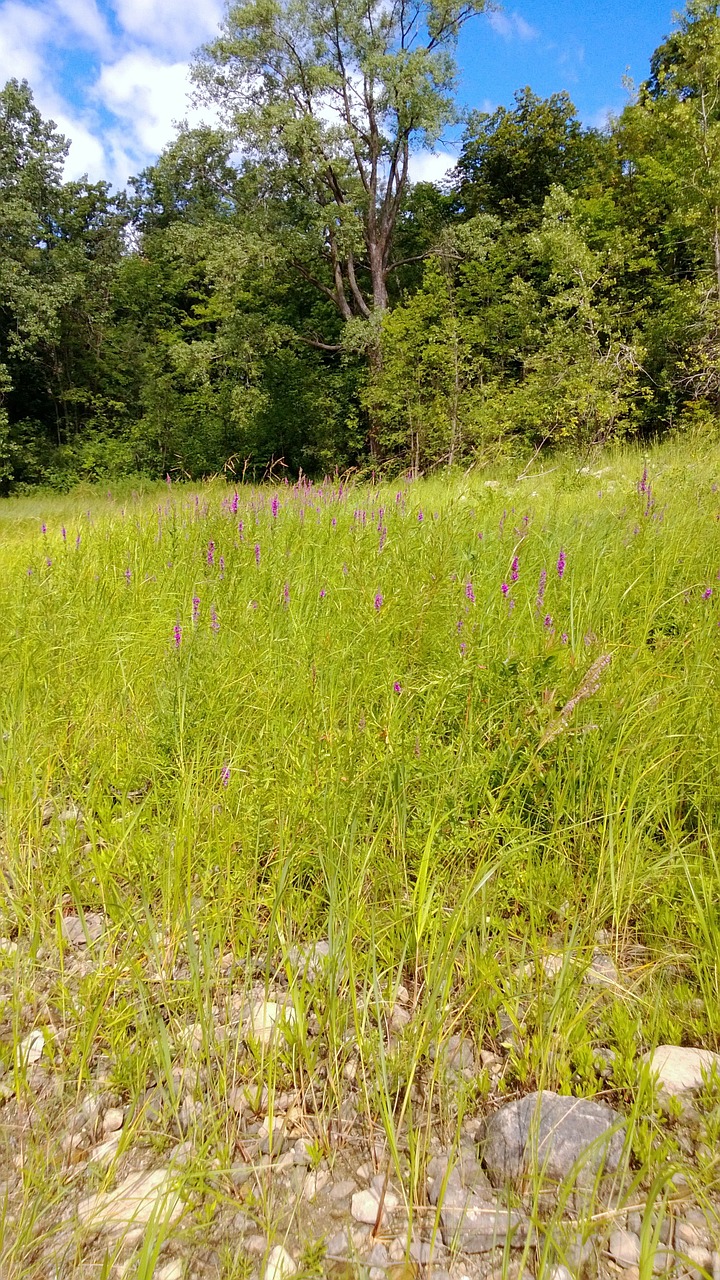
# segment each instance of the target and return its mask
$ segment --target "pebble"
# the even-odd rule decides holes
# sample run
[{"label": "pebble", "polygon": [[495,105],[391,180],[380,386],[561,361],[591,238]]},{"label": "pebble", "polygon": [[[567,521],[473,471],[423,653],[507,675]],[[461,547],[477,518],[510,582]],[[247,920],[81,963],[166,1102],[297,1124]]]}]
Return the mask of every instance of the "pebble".
[{"label": "pebble", "polygon": [[342,1200],[351,1196],[356,1191],[356,1183],[352,1180],[340,1180],[331,1187],[330,1195],[333,1200]]},{"label": "pebble", "polygon": [[319,1169],[307,1174],[303,1187],[303,1198],[308,1201],[312,1202],[317,1196],[327,1185],[330,1181],[331,1176],[328,1170]]},{"label": "pebble", "polygon": [[154,1280],[182,1280],[185,1273],[184,1263],[179,1259],[174,1259],[154,1270]]},{"label": "pebble", "polygon": [[26,1068],[37,1063],[41,1058],[46,1046],[45,1032],[40,1029],[35,1029],[28,1034],[17,1048],[16,1057],[18,1069]]},{"label": "pebble", "polygon": [[[380,1204],[380,1198],[378,1193],[373,1189],[358,1191],[352,1196],[351,1205],[351,1214],[356,1221],[370,1225],[377,1223]],[[392,1212],[399,1204],[398,1196],[387,1190],[383,1204],[383,1214]]]},{"label": "pebble", "polygon": [[297,1269],[296,1265],[292,1257],[283,1246],[278,1245],[271,1250],[265,1267],[264,1280],[283,1280],[287,1277],[294,1275]]},{"label": "pebble", "polygon": [[266,1240],[264,1236],[260,1234],[255,1233],[247,1236],[243,1239],[243,1248],[247,1253],[260,1255],[265,1252],[266,1244]]},{"label": "pebble", "polygon": [[109,1108],[106,1112],[103,1121],[103,1134],[107,1136],[122,1129],[124,1122],[124,1112],[122,1108]]},{"label": "pebble", "polygon": [[624,1268],[634,1267],[638,1265],[640,1257],[640,1238],[633,1232],[622,1230],[616,1230],[611,1233],[608,1245],[609,1252],[617,1264]]},{"label": "pebble", "polygon": [[183,1208],[179,1196],[174,1189],[174,1180],[169,1169],[157,1169],[147,1173],[135,1173],[124,1179],[113,1191],[96,1193],[82,1200],[78,1207],[78,1216],[81,1223],[100,1231],[121,1232],[130,1227],[145,1226],[153,1216],[158,1222],[173,1223],[179,1216]]}]

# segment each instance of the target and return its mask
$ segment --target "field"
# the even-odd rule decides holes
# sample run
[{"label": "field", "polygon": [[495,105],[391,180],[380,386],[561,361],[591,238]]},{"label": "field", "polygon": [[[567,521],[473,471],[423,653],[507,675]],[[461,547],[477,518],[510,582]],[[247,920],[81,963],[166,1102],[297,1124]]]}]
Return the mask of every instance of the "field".
[{"label": "field", "polygon": [[[381,1178],[409,1242],[421,1228],[442,1250],[437,1212],[426,1204],[426,1164],[440,1150],[456,1151],[499,1104],[540,1088],[607,1101],[625,1117],[628,1134],[611,1210],[584,1205],[584,1236],[642,1205],[642,1280],[677,1189],[707,1209],[720,1187],[720,1113],[712,1080],[696,1100],[689,1131],[676,1106],[658,1107],[643,1055],[661,1043],[720,1049],[718,812],[720,807],[720,451],[687,442],[605,455],[589,468],[558,459],[532,474],[492,471],[364,489],[336,481],[235,490],[227,484],[21,498],[0,503],[0,925],[2,1276],[256,1275],[281,1244],[304,1274],[361,1265],[323,1260],[326,1242],[342,1225],[307,1187],[307,1177]],[[144,1231],[97,1230],[87,1200],[133,1173],[172,1169],[176,1180]],[[545,1274],[565,1261],[560,1242],[568,1204],[543,1204],[538,1185],[521,1200],[539,1231],[522,1249],[500,1249],[495,1274]],[[417,1265],[385,1249],[397,1280]],[[450,1244],[437,1266],[456,1274]]]}]

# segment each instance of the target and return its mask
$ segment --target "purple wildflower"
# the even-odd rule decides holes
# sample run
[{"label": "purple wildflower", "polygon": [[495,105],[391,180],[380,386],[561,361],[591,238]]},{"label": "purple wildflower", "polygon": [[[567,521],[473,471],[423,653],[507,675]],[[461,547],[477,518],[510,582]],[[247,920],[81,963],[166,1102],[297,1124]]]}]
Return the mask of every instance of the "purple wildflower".
[{"label": "purple wildflower", "polygon": [[564,631],[561,636],[561,641],[564,645],[568,644],[568,634]]},{"label": "purple wildflower", "polygon": [[220,555],[219,560],[219,572],[221,580],[224,576],[225,564],[224,557]]},{"label": "purple wildflower", "polygon": [[513,582],[517,582],[519,577],[519,560],[517,554],[513,559],[511,567],[511,579]]},{"label": "purple wildflower", "polygon": [[214,563],[215,544],[212,540],[208,542],[207,555],[207,564],[211,567]]},{"label": "purple wildflower", "polygon": [[256,542],[254,549],[256,564],[258,565],[260,564],[261,552],[260,544]]},{"label": "purple wildflower", "polygon": [[64,526],[62,526],[61,529],[62,538],[64,543],[66,543],[67,537],[66,530]]},{"label": "purple wildflower", "polygon": [[380,532],[380,536],[378,548],[378,552],[382,552],[384,546],[387,538],[387,529],[384,525]]},{"label": "purple wildflower", "polygon": [[192,620],[195,625],[198,622],[201,604],[200,598],[196,595],[194,595],[192,601]]},{"label": "purple wildflower", "polygon": [[182,637],[182,628],[179,622],[175,623],[173,630],[174,645],[176,650],[180,648]]},{"label": "purple wildflower", "polygon": [[642,477],[638,484],[638,493],[648,493],[648,476],[647,465],[645,465]]},{"label": "purple wildflower", "polygon": [[166,473],[166,483],[168,487],[171,487],[172,481],[171,482],[171,477],[169,473]]},{"label": "purple wildflower", "polygon": [[52,560],[49,556],[47,559],[46,557],[46,566],[51,568],[52,564]]},{"label": "purple wildflower", "polygon": [[551,629],[553,624],[553,620],[551,614],[546,614],[544,618],[544,627],[547,629]]},{"label": "purple wildflower", "polygon": [[239,497],[237,490],[235,490],[231,504],[231,511],[233,515],[237,514],[238,507]]},{"label": "purple wildflower", "polygon": [[540,573],[536,603],[536,608],[538,612],[542,612],[547,580],[547,572],[544,568]]},{"label": "purple wildflower", "polygon": [[381,593],[377,592],[374,599],[374,606],[377,611],[381,610],[383,603],[383,597]]},{"label": "purple wildflower", "polygon": [[76,537],[75,546],[76,546],[76,550],[80,548],[79,547],[81,542],[81,535],[79,532]]},{"label": "purple wildflower", "polygon": [[393,689],[396,694],[401,694],[402,690],[402,686],[399,681],[395,681],[393,685]]},{"label": "purple wildflower", "polygon": [[324,599],[326,596],[326,590],[323,586],[320,591],[319,596],[320,599]]},{"label": "purple wildflower", "polygon": [[471,603],[475,603],[475,595],[472,583],[468,581],[465,587],[465,593],[466,597]]},{"label": "purple wildflower", "polygon": [[501,590],[504,596],[507,597],[509,592],[509,585],[504,582],[501,585]]},{"label": "purple wildflower", "polygon": [[250,606],[253,610],[257,610],[258,606],[258,602],[255,600],[251,600],[250,602]]},{"label": "purple wildflower", "polygon": [[465,642],[461,642],[459,647],[461,655],[464,655],[467,647]]},{"label": "purple wildflower", "polygon": [[422,522],[424,518],[424,516],[422,510],[420,509],[417,516],[418,522]]},{"label": "purple wildflower", "polygon": [[277,494],[274,494],[271,503],[271,510],[273,518],[277,518],[279,507],[279,500]]},{"label": "purple wildflower", "polygon": [[127,584],[129,585],[131,581],[132,575],[130,567],[129,566],[125,568],[124,574]]},{"label": "purple wildflower", "polygon": [[284,603],[287,606],[290,600],[290,590],[288,582],[285,582],[283,591]]},{"label": "purple wildflower", "polygon": [[337,523],[336,517],[332,517],[331,521],[331,525],[332,527],[336,527]]},{"label": "purple wildflower", "polygon": [[220,625],[217,614],[214,604],[211,607],[211,629],[214,633],[218,633],[220,629]]},{"label": "purple wildflower", "polygon": [[227,788],[229,782],[230,776],[230,764],[224,764],[221,770],[221,782],[224,788]]},{"label": "purple wildflower", "polygon": [[557,570],[558,576],[561,580],[564,575],[566,564],[566,559],[564,551],[561,548],[557,563]]},{"label": "purple wildflower", "polygon": [[41,531],[43,535],[46,535],[47,531],[47,527],[45,522],[43,521],[41,525]]},{"label": "purple wildflower", "polygon": [[709,587],[702,593],[702,599],[707,600],[711,598],[713,594],[713,589]]}]

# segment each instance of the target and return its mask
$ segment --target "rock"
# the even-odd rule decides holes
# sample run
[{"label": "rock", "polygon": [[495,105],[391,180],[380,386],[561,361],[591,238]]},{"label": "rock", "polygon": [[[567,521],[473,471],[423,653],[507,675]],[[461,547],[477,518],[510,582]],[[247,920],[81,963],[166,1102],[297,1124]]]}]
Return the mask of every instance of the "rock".
[{"label": "rock", "polygon": [[35,1029],[28,1034],[17,1048],[16,1053],[17,1066],[19,1070],[36,1064],[42,1056],[46,1046],[45,1032],[40,1029]]},{"label": "rock", "polygon": [[288,960],[291,966],[296,973],[310,982],[314,981],[326,971],[330,956],[330,944],[325,940],[321,940],[302,946],[294,946],[289,949]]},{"label": "rock", "polygon": [[602,1165],[608,1173],[615,1171],[619,1164],[624,1142],[624,1127],[621,1116],[607,1105],[585,1099],[561,1096],[548,1091],[528,1095],[503,1107],[488,1122],[481,1158],[495,1186],[540,1170],[548,1181],[561,1182],[575,1171],[579,1185],[592,1182]]},{"label": "rock", "polygon": [[303,1198],[308,1201],[314,1201],[319,1193],[327,1186],[330,1181],[331,1176],[328,1170],[319,1169],[307,1174],[303,1186]]},{"label": "rock", "polygon": [[[355,1221],[374,1226],[378,1219],[380,1207],[380,1196],[375,1189],[357,1191],[352,1197],[351,1204],[351,1213]],[[399,1205],[398,1197],[390,1191],[386,1191],[383,1203],[383,1213],[389,1213]]]},{"label": "rock", "polygon": [[122,1129],[124,1122],[124,1112],[122,1108],[109,1108],[105,1113],[102,1124],[103,1134],[106,1137]]},{"label": "rock", "polygon": [[675,1096],[698,1090],[702,1085],[705,1079],[714,1069],[720,1074],[720,1054],[704,1049],[688,1048],[671,1045],[662,1045],[644,1056],[644,1060],[649,1066],[661,1090],[668,1094]]},{"label": "rock", "polygon": [[546,1280],[574,1280],[573,1274],[568,1267],[562,1264],[557,1264],[548,1268],[544,1273]]},{"label": "rock", "polygon": [[411,1021],[411,1014],[409,1010],[397,1002],[390,1013],[389,1022],[391,1030],[398,1032],[402,1031]]},{"label": "rock", "polygon": [[458,1163],[450,1169],[450,1156],[446,1151],[433,1158],[428,1165],[428,1197],[431,1204],[441,1206],[440,1223],[443,1242],[446,1246],[472,1253],[485,1253],[497,1246],[503,1246],[509,1235],[519,1245],[527,1239],[529,1225],[521,1211],[501,1208],[494,1199],[491,1185],[472,1151],[461,1151]]},{"label": "rock", "polygon": [[111,1163],[118,1151],[122,1135],[119,1131],[110,1136],[107,1140],[94,1147],[89,1154],[89,1160],[93,1163],[103,1166]]},{"label": "rock", "polygon": [[635,1267],[639,1264],[640,1254],[640,1239],[634,1232],[623,1230],[614,1230],[609,1237],[608,1251],[616,1263],[623,1268]]},{"label": "rock", "polygon": [[347,1199],[355,1192],[357,1188],[354,1180],[347,1179],[339,1181],[332,1186],[330,1192],[331,1198],[335,1201]]},{"label": "rock", "polygon": [[386,1267],[390,1260],[387,1248],[382,1242],[376,1242],[364,1259],[365,1266],[374,1267]]},{"label": "rock", "polygon": [[584,976],[586,982],[594,986],[601,986],[618,987],[620,983],[620,977],[616,966],[611,958],[602,951],[596,950],[593,955],[590,965]]},{"label": "rock", "polygon": [[174,1259],[154,1270],[154,1280],[182,1280],[185,1273],[184,1263],[179,1259]]},{"label": "rock", "polygon": [[440,1222],[443,1241],[448,1248],[459,1249],[468,1253],[485,1253],[496,1247],[504,1247],[509,1236],[513,1245],[523,1245],[528,1237],[529,1223],[520,1210],[504,1208],[475,1191],[465,1195],[463,1204],[448,1204],[447,1199],[443,1201],[440,1217]]},{"label": "rock", "polygon": [[295,1011],[291,1005],[283,1006],[274,1001],[259,1001],[254,1006],[244,1025],[244,1033],[263,1045],[269,1044],[279,1024],[284,1021],[289,1027],[295,1023]]},{"label": "rock", "polygon": [[61,930],[64,940],[74,947],[83,947],[98,940],[105,928],[105,918],[102,913],[86,912],[82,918],[78,916],[66,916],[62,918]]},{"label": "rock", "polygon": [[132,1174],[126,1178],[112,1192],[100,1192],[83,1199],[78,1206],[78,1217],[82,1224],[97,1231],[120,1233],[128,1229],[147,1225],[151,1218],[168,1223],[175,1222],[182,1212],[182,1204],[178,1193],[174,1188],[174,1179],[170,1170],[158,1169],[148,1173],[143,1172]]},{"label": "rock", "polygon": [[265,1267],[264,1280],[283,1280],[287,1277],[294,1275],[297,1270],[296,1264],[291,1256],[283,1247],[278,1245],[271,1250]]}]

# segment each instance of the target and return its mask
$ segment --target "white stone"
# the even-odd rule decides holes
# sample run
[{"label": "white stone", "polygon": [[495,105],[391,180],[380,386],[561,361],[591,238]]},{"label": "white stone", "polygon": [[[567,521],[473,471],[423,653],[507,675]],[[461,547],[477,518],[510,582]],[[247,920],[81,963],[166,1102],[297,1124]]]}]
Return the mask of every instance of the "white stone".
[{"label": "white stone", "polygon": [[295,1262],[290,1255],[283,1247],[278,1245],[273,1248],[268,1258],[264,1275],[265,1280],[283,1280],[287,1277],[294,1275],[297,1269]]},{"label": "white stone", "polygon": [[662,1090],[669,1094],[676,1095],[699,1089],[714,1067],[720,1076],[720,1054],[704,1049],[688,1048],[671,1045],[662,1045],[644,1057]]},{"label": "white stone", "polygon": [[283,1006],[274,1001],[259,1001],[254,1006],[244,1026],[245,1034],[249,1035],[261,1044],[266,1045],[270,1042],[275,1032],[277,1025],[283,1021],[290,1027],[295,1023],[295,1011],[291,1005]]},{"label": "white stone", "polygon": [[81,1223],[96,1230],[117,1233],[127,1229],[147,1225],[151,1218],[167,1223],[174,1222],[183,1210],[180,1198],[174,1187],[174,1180],[169,1170],[159,1169],[148,1173],[138,1173],[128,1176],[112,1192],[100,1192],[85,1198],[79,1203],[78,1214]]},{"label": "white stone", "polygon": [[319,1169],[306,1175],[303,1187],[303,1198],[308,1201],[313,1201],[317,1196],[327,1185],[330,1181],[331,1176],[328,1170]]},{"label": "white stone", "polygon": [[174,1259],[154,1271],[154,1280],[182,1280],[185,1273],[184,1263],[179,1259]]},{"label": "white stone", "polygon": [[45,1033],[39,1029],[35,1029],[26,1036],[18,1047],[16,1053],[18,1069],[36,1064],[40,1059],[45,1049]]},{"label": "white stone", "polygon": [[109,1108],[106,1112],[103,1121],[103,1135],[108,1136],[122,1129],[124,1121],[124,1112],[122,1108]]},{"label": "white stone", "polygon": [[379,1207],[379,1199],[375,1192],[370,1190],[357,1191],[352,1197],[351,1204],[351,1214],[356,1221],[374,1225],[377,1220]]},{"label": "white stone", "polygon": [[618,1265],[624,1268],[634,1267],[638,1265],[640,1256],[640,1240],[635,1233],[622,1230],[616,1230],[611,1233],[608,1246],[610,1254]]},{"label": "white stone", "polygon": [[93,1148],[89,1154],[89,1160],[93,1163],[103,1166],[111,1163],[118,1151],[122,1135],[119,1131],[110,1136],[107,1141],[102,1142]]}]

